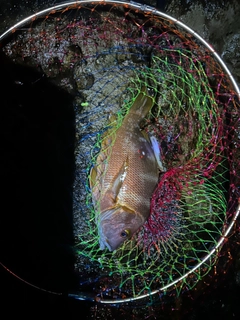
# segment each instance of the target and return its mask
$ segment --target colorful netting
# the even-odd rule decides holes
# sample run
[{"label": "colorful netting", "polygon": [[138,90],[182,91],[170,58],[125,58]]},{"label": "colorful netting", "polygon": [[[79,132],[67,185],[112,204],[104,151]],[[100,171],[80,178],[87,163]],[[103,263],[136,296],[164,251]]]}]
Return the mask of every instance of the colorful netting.
[{"label": "colorful netting", "polygon": [[[74,207],[77,256],[76,269],[80,276],[80,291],[95,295],[96,300],[106,302],[120,302],[137,299],[175,288],[179,294],[182,288],[192,288],[210,269],[216,261],[229,225],[237,212],[239,193],[239,102],[235,84],[213,51],[202,41],[181,25],[149,8],[114,2],[84,1],[62,6],[44,14],[43,19],[35,19],[27,29],[13,34],[13,39],[4,46],[4,51],[18,62],[41,67],[46,74],[75,95],[76,127],[76,175],[74,187]],[[113,145],[116,131],[135,100],[142,86],[147,86],[153,93],[154,105],[140,127],[156,138],[161,150],[161,160],[166,172],[160,173],[158,186],[152,196],[150,217],[136,234],[115,252],[99,250],[99,237],[95,217],[99,214],[93,206],[91,191],[89,185],[90,171],[101,151],[103,160],[107,163],[108,157],[102,148],[103,137],[109,136]]]}]

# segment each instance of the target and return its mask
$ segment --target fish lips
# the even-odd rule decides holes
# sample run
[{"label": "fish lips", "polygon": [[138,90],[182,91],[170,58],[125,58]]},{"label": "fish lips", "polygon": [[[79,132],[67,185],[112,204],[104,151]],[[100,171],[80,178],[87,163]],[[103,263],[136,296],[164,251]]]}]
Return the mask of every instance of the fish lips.
[{"label": "fish lips", "polygon": [[108,239],[100,234],[99,242],[100,248],[100,250],[103,250],[108,249],[110,251],[114,251],[115,249],[111,247],[108,241]]},{"label": "fish lips", "polygon": [[98,226],[99,242],[100,248],[101,250],[108,249],[109,251],[113,251],[118,248],[116,248],[111,246],[109,242],[109,240],[105,234],[108,223],[109,221],[109,228],[111,228],[112,223],[112,219],[113,215],[117,213],[119,209],[120,208],[112,208],[101,213],[98,220]]}]

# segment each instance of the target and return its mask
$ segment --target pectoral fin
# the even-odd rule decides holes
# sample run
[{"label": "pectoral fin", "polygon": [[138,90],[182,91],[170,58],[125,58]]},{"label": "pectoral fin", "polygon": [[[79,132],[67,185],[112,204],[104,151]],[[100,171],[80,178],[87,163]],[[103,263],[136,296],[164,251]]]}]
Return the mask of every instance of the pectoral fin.
[{"label": "pectoral fin", "polygon": [[150,137],[143,129],[141,132],[146,141],[148,141],[151,145],[154,155],[158,165],[159,170],[162,172],[166,172],[166,168],[164,166],[162,162],[161,151],[158,140],[157,140],[155,136],[151,135]]},{"label": "pectoral fin", "polygon": [[111,187],[107,190],[106,195],[110,202],[111,200],[112,204],[113,205],[117,203],[117,198],[119,193],[127,174],[128,164],[129,166],[128,156],[127,158],[123,163],[118,173],[114,178],[112,182]]},{"label": "pectoral fin", "polygon": [[154,136],[150,136],[150,139],[153,151],[158,164],[159,170],[162,172],[166,172],[166,170],[164,166],[163,165],[161,158],[162,158],[161,156],[161,152],[159,144],[157,140]]}]

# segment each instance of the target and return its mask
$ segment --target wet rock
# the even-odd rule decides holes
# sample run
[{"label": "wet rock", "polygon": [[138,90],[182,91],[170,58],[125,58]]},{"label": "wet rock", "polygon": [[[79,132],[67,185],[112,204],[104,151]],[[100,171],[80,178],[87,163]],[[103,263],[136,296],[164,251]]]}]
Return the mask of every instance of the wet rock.
[{"label": "wet rock", "polygon": [[239,22],[240,10],[240,4],[238,1],[216,0],[209,1],[201,0],[196,1],[186,0],[173,0],[168,2],[165,12],[180,20],[200,35],[205,40],[210,43],[226,64],[232,73],[239,86],[240,82],[240,78],[239,76],[240,70],[239,54],[240,48],[240,26]]},{"label": "wet rock", "polygon": [[223,46],[223,51],[221,56],[225,62],[226,62],[235,78],[235,79],[240,85],[240,32],[238,33],[232,34],[227,37]]}]

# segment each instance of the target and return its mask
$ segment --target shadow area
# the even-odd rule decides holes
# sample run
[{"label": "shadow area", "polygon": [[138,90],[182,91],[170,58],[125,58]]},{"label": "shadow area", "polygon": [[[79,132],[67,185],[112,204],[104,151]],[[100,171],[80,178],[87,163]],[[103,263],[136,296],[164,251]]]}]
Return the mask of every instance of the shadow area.
[{"label": "shadow area", "polygon": [[[75,286],[73,243],[72,190],[74,175],[74,143],[75,135],[73,103],[73,97],[52,83],[41,71],[21,65],[16,65],[0,52],[0,85],[1,91],[0,114],[0,180],[1,186],[0,241],[1,261],[4,265],[18,276],[30,283],[44,289],[63,293],[68,291]],[[8,291],[9,295],[15,295],[14,290],[22,290],[23,283],[11,285],[12,277],[3,274],[2,289]]]}]

